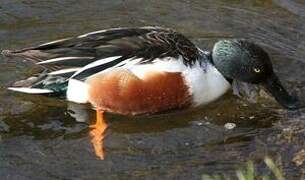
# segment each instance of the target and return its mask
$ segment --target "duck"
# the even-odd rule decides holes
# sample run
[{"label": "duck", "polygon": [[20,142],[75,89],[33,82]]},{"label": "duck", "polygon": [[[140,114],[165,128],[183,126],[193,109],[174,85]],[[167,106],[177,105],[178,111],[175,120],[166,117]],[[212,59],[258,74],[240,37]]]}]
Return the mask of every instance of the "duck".
[{"label": "duck", "polygon": [[118,114],[128,115],[149,114],[178,109],[190,108],[208,104],[219,98],[232,88],[241,87],[240,84],[263,87],[282,107],[293,110],[299,107],[297,98],[288,93],[275,73],[268,53],[258,45],[252,42],[241,39],[218,40],[211,51],[203,51],[183,35],[171,29],[160,27],[149,26],[133,28],[113,28],[101,30],[45,43],[40,45],[16,50],[3,50],[1,54],[9,58],[17,57],[31,61],[37,65],[42,66],[44,70],[38,74],[25,80],[18,81],[7,89],[24,93],[44,95],[60,96],[64,95],[68,101],[91,104],[95,109]]}]

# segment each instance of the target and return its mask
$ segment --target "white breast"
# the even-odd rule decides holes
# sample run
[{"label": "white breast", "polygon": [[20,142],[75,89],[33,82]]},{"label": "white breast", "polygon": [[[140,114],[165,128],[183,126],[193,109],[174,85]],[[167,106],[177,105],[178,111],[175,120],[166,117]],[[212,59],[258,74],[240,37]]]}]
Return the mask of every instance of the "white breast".
[{"label": "white breast", "polygon": [[184,77],[186,81],[190,88],[190,93],[192,94],[193,98],[194,106],[197,106],[209,103],[215,100],[221,96],[230,88],[230,84],[214,66],[208,63],[205,68],[207,69],[205,71],[197,64],[191,68],[190,68],[183,72]]}]

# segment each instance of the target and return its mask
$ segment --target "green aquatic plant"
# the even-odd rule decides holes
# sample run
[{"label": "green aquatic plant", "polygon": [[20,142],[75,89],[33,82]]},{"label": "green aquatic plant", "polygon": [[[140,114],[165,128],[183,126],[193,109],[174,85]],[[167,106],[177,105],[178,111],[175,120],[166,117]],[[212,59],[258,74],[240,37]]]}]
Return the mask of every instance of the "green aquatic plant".
[{"label": "green aquatic plant", "polygon": [[267,156],[264,160],[265,163],[268,167],[273,173],[277,180],[284,180],[284,178],[280,170],[273,161],[273,160],[268,157]]},{"label": "green aquatic plant", "polygon": [[[252,161],[248,161],[247,166],[246,168],[243,168],[236,170],[236,177],[235,177],[231,179],[246,180],[256,180],[258,179],[267,180],[271,179],[270,176],[264,175],[265,176],[260,176],[256,175],[254,165]],[[267,156],[264,160],[265,163],[268,168],[273,174],[276,179],[277,180],[284,180],[284,178],[280,170],[276,165],[272,159],[268,157]],[[206,174],[202,176],[202,180],[229,180],[232,178],[224,174],[220,175],[216,174],[217,175],[206,175]]]},{"label": "green aquatic plant", "polygon": [[236,173],[237,176],[239,180],[254,180],[255,172],[253,162],[249,161],[247,164],[247,167],[246,171],[241,170],[237,170]]}]

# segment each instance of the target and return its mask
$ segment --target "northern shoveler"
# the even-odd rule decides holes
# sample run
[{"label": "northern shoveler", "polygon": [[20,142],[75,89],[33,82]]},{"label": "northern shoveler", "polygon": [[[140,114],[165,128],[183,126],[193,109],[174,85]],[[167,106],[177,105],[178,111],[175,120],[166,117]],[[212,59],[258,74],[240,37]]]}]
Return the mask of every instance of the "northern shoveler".
[{"label": "northern shoveler", "polygon": [[70,38],[63,39],[15,51],[5,50],[1,53],[7,56],[16,56],[33,61],[37,64],[43,66],[46,70],[39,75],[16,83],[9,90],[35,94],[66,94],[67,100],[79,103],[90,103],[97,109],[123,114],[132,114],[153,113],[172,109],[203,105],[213,101],[220,97],[232,86],[241,88],[240,84],[255,85],[261,85],[266,88],[283,107],[290,109],[298,109],[298,102],[295,97],[288,94],[273,71],[272,65],[268,55],[262,48],[255,44],[244,40],[221,40],[217,42],[211,52],[201,50],[183,35],[172,30],[158,27],[142,27],[140,28],[114,28],[93,32]]}]

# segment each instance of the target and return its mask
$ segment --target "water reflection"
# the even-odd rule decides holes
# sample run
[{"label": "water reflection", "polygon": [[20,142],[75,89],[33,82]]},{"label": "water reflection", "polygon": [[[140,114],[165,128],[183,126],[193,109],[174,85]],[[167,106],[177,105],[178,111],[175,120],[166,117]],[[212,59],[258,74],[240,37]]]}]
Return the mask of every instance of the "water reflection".
[{"label": "water reflection", "polygon": [[104,117],[104,112],[102,111],[98,111],[97,109],[96,114],[96,123],[90,126],[91,130],[90,131],[90,136],[92,137],[91,142],[94,148],[96,156],[103,160],[105,156],[104,147],[104,141],[106,130],[108,126]]},{"label": "water reflection", "polygon": [[[65,102],[59,103],[58,99],[39,96],[29,96],[16,99],[17,105],[24,104],[25,108],[14,115],[8,115],[3,121],[7,127],[5,132],[0,129],[0,134],[9,134],[11,137],[4,137],[5,142],[18,141],[14,144],[21,144],[19,150],[14,147],[1,143],[7,151],[1,155],[8,158],[12,155],[31,157],[25,160],[30,161],[39,159],[40,154],[44,157],[48,157],[48,162],[60,161],[66,165],[76,163],[78,168],[89,162],[96,166],[107,169],[111,167],[123,170],[127,168],[138,167],[138,162],[142,163],[145,172],[145,168],[157,163],[157,167],[162,167],[162,163],[156,160],[160,159],[171,162],[174,169],[179,169],[181,163],[195,166],[199,164],[206,169],[214,172],[214,165],[218,163],[227,170],[233,165],[249,157],[249,152],[261,158],[267,149],[266,140],[269,144],[269,139],[265,140],[264,132],[280,132],[272,131],[273,124],[284,118],[287,111],[274,112],[269,108],[276,109],[276,104],[265,106],[260,105],[271,100],[262,100],[257,103],[252,104],[227,94],[221,100],[201,108],[167,112],[160,114],[133,117],[129,116],[120,116],[107,113],[105,118],[105,113],[93,111],[90,106]],[[227,131],[223,126],[226,122],[233,122],[237,124],[237,128]],[[38,148],[29,153],[22,150],[25,146]],[[34,140],[25,140],[21,137],[33,137]],[[96,160],[103,160],[97,164]]]},{"label": "water reflection", "polygon": [[[226,95],[223,99],[209,105],[201,108],[181,110],[171,111],[159,114],[135,116],[124,116],[112,114],[106,114],[102,111],[98,111],[92,110],[90,106],[71,103],[67,103],[67,113],[78,122],[89,124],[87,136],[89,137],[96,156],[101,160],[105,159],[104,141],[107,136],[116,133],[128,135],[129,134],[142,134],[147,137],[157,133],[166,133],[169,129],[175,133],[175,129],[182,129],[182,130],[191,126],[197,126],[206,129],[200,133],[204,136],[205,144],[216,145],[245,142],[253,140],[253,138],[258,132],[255,128],[267,128],[272,126],[273,122],[275,122],[279,119],[276,115],[271,115],[269,110],[267,110],[256,103],[244,104],[248,101],[244,101],[243,107],[234,97]],[[237,129],[233,131],[228,131],[224,129],[224,125],[228,122],[232,122],[237,124]],[[252,116],[248,110],[253,108],[260,109],[260,113],[255,112]],[[190,132],[190,137],[195,136],[199,136],[199,132]],[[155,146],[160,145],[160,142],[155,142],[147,146],[151,145]],[[174,140],[183,142],[183,141],[178,139]],[[109,144],[116,143],[108,141]],[[116,141],[121,141],[123,140],[117,139]],[[209,134],[219,135],[214,136]],[[198,143],[202,144],[203,142]]]},{"label": "water reflection", "polygon": [[92,140],[90,140],[94,149],[96,156],[102,160],[105,158],[104,145],[104,140],[106,131],[108,127],[103,111],[96,110],[96,116],[92,117],[90,108],[89,110],[87,105],[75,104],[76,103],[69,102],[68,104],[67,111],[70,115],[71,117],[75,118],[75,121],[80,122],[85,122],[90,123],[89,128],[89,133],[88,133],[91,139]]}]

